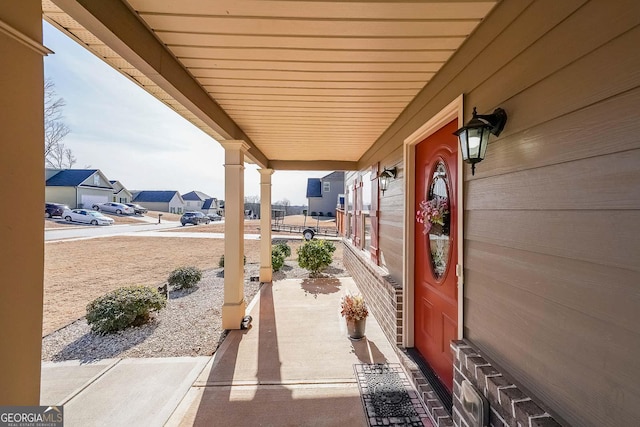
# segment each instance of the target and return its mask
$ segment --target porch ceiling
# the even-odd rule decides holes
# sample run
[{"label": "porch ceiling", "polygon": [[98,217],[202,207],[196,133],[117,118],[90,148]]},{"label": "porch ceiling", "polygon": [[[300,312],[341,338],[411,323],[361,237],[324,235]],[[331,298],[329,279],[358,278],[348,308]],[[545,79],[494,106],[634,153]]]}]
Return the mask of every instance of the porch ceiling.
[{"label": "porch ceiling", "polygon": [[77,40],[98,56],[217,140],[245,139],[251,147],[249,157],[260,165],[283,169],[345,169],[353,166],[436,73],[492,8],[497,1],[386,1],[204,0],[129,0],[102,2],[87,0],[42,0],[45,19]]}]

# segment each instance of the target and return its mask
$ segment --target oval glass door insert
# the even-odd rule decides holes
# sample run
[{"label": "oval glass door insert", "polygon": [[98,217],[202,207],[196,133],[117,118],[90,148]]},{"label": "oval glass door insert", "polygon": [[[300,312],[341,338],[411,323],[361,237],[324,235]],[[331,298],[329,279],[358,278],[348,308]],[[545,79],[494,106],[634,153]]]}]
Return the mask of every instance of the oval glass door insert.
[{"label": "oval glass door insert", "polygon": [[428,205],[431,212],[430,219],[431,227],[428,233],[429,237],[428,241],[430,258],[432,270],[435,278],[440,279],[444,276],[448,266],[450,255],[450,218],[449,191],[449,178],[445,164],[443,160],[439,160],[434,170],[429,188],[428,199]]}]

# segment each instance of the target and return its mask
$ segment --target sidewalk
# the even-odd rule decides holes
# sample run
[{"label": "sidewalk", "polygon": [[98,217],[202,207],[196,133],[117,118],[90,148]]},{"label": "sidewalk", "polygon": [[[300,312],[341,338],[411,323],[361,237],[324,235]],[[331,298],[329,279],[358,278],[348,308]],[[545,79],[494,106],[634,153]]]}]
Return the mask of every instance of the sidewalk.
[{"label": "sidewalk", "polygon": [[239,426],[252,425],[275,426],[367,426],[353,365],[361,363],[397,363],[398,359],[373,316],[368,316],[365,339],[355,342],[347,339],[344,319],[339,314],[340,298],[348,290],[356,294],[357,287],[351,278],[327,278],[323,279],[292,279],[266,284],[248,309],[253,317],[252,327],[246,331],[231,331],[213,357],[103,360],[93,364],[81,365],[77,362],[43,363],[42,404],[64,404],[65,426],[135,425],[145,426]]}]

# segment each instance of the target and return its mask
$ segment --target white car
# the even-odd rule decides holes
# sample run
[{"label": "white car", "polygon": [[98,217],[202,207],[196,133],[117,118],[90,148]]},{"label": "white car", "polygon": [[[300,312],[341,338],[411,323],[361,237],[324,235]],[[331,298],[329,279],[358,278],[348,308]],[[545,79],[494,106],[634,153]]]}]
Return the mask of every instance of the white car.
[{"label": "white car", "polygon": [[93,205],[93,209],[97,211],[101,211],[115,213],[119,215],[124,214],[135,214],[135,209],[131,207],[124,204],[112,202],[97,204]]},{"label": "white car", "polygon": [[94,225],[112,225],[115,221],[111,218],[107,217],[96,211],[84,209],[66,209],[62,216],[65,220],[71,222],[75,222],[86,223]]}]

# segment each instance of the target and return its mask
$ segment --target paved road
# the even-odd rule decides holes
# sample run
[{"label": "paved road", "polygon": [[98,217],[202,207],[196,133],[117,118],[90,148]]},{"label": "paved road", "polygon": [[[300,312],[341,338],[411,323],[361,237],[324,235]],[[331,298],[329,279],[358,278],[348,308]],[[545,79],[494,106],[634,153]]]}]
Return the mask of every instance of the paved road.
[{"label": "paved road", "polygon": [[91,238],[112,236],[147,231],[153,231],[181,227],[180,222],[164,221],[160,224],[130,224],[107,226],[95,226],[79,224],[74,224],[73,228],[58,228],[45,230],[45,241],[52,241],[66,239],[74,239]]}]

